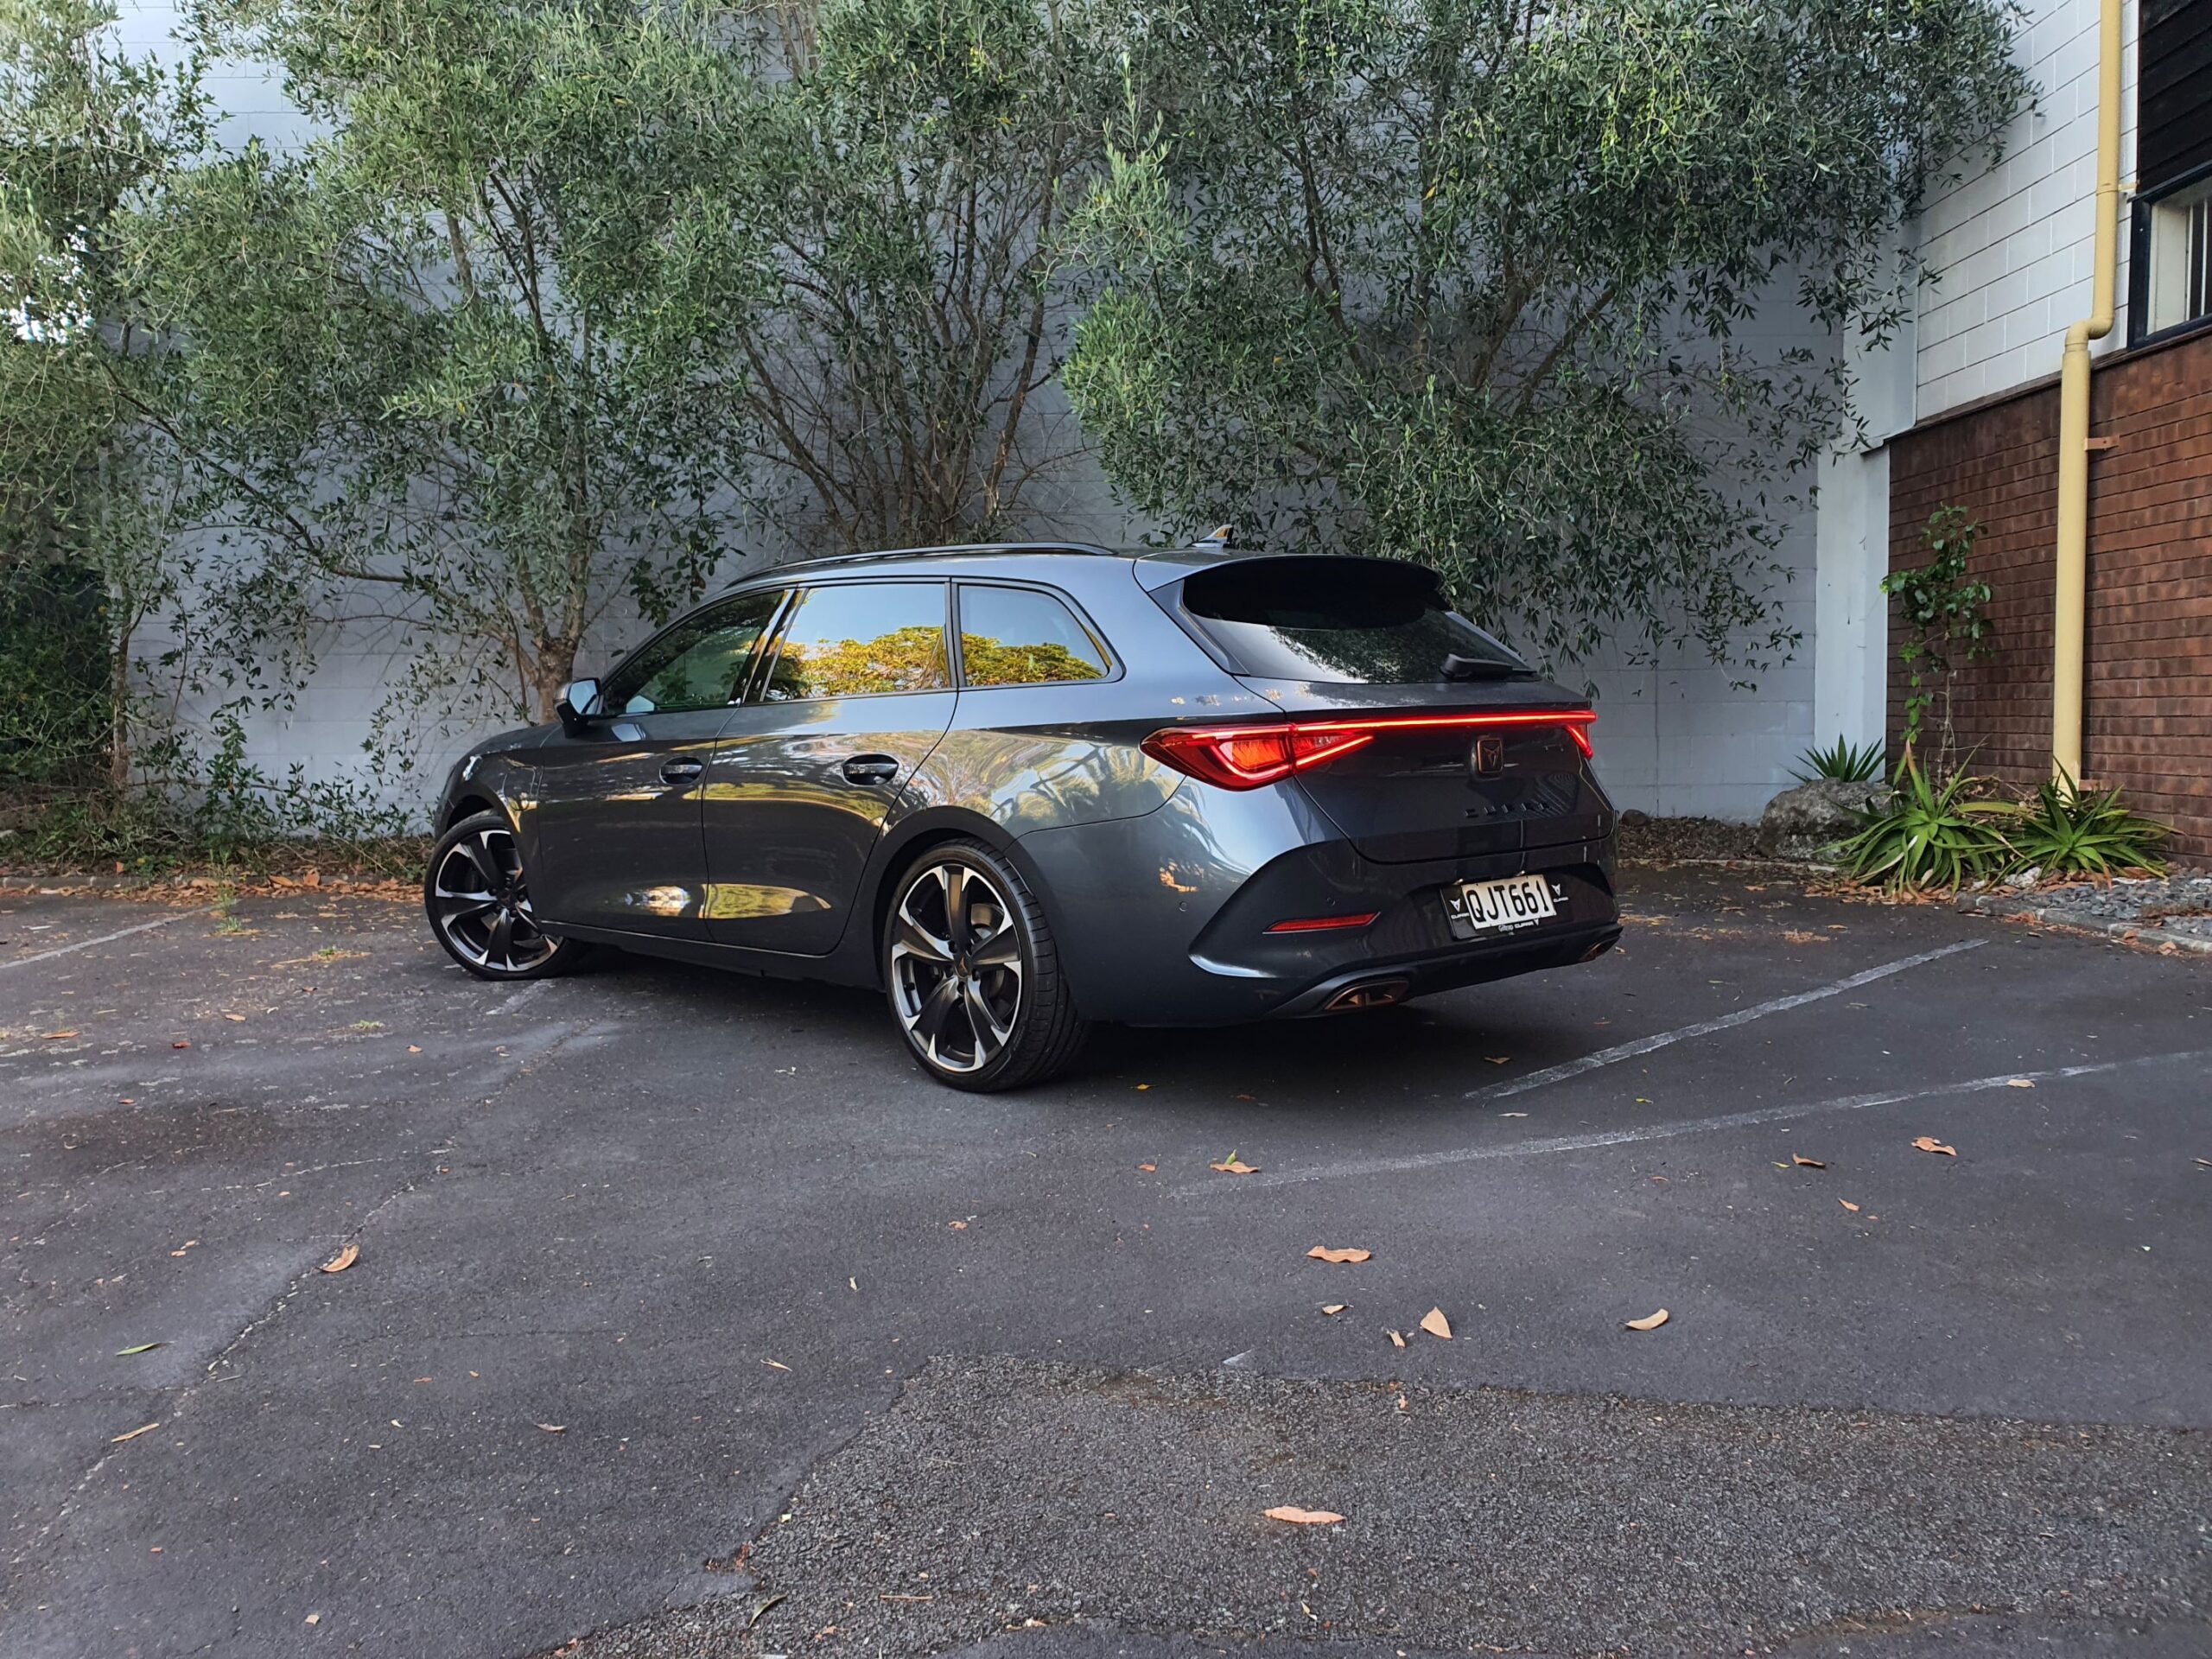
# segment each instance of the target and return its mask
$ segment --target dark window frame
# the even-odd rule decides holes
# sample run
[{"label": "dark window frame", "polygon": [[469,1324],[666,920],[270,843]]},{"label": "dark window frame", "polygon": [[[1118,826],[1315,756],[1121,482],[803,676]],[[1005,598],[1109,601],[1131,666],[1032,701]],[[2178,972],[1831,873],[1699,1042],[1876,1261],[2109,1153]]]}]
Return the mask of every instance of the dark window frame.
[{"label": "dark window frame", "polygon": [[[1124,678],[1124,664],[1100,628],[1073,595],[1046,582],[995,577],[962,577],[954,579],[953,607],[950,630],[955,684],[963,693],[1031,690],[1042,686],[1104,685]],[[1028,682],[969,686],[967,678],[959,600],[963,590],[970,588],[991,588],[1037,593],[1060,602],[1090,639],[1106,664],[1106,672],[1094,679],[1077,681]]]},{"label": "dark window frame", "polygon": [[[759,654],[743,699],[745,705],[779,708],[867,698],[930,696],[954,693],[958,688],[950,578],[918,575],[857,575],[794,583],[787,591],[770,632],[763,636],[769,643]],[[832,696],[769,699],[766,695],[786,642],[789,626],[799,613],[808,594],[834,588],[890,586],[939,588],[944,606],[940,625],[947,668],[947,682],[942,686],[874,692],[837,693]]]},{"label": "dark window frame", "polygon": [[2212,181],[2212,162],[2205,162],[2133,197],[2130,206],[2126,346],[2130,348],[2177,340],[2212,328],[2212,312],[2152,331],[2148,327],[2152,238],[2152,213],[2158,206],[2174,195],[2185,194]]}]

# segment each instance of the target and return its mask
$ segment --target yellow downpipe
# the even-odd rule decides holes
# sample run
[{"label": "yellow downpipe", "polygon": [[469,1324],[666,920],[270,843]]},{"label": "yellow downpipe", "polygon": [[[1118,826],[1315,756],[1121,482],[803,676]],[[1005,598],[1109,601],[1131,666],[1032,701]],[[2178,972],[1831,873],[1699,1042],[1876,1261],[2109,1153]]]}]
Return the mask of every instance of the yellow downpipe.
[{"label": "yellow downpipe", "polygon": [[2052,758],[2054,775],[2063,783],[2082,778],[2092,365],[2088,342],[2108,335],[2114,323],[2120,151],[2123,0],[2101,0],[2097,156],[2092,314],[2069,327],[2062,364],[2059,464],[2057,479]]}]

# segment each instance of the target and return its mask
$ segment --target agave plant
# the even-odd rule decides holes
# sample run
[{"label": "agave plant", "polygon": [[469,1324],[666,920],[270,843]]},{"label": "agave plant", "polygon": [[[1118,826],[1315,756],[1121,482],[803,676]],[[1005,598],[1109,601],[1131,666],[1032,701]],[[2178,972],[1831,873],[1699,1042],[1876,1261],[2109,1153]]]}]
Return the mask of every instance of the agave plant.
[{"label": "agave plant", "polygon": [[1824,779],[1853,783],[1875,782],[1881,775],[1885,749],[1878,740],[1857,747],[1840,735],[1830,748],[1809,747],[1800,755],[1798,765],[1791,768],[1791,775],[1803,784]]},{"label": "agave plant", "polygon": [[2023,815],[2018,804],[1976,797],[1981,780],[1961,772],[1938,784],[1916,762],[1909,747],[1893,777],[1893,794],[1885,808],[1867,810],[1864,827],[1842,845],[1843,857],[1852,878],[1863,883],[1878,883],[1892,890],[1955,891],[1969,881],[1990,878],[2018,864],[2018,855],[2006,830]]},{"label": "agave plant", "polygon": [[2170,826],[2135,813],[2122,803],[2119,790],[2082,790],[2069,777],[2044,781],[2010,834],[2018,868],[2037,868],[2047,875],[2090,875],[2106,878],[2132,869],[2162,874],[2166,864],[2159,848],[2171,832]]}]

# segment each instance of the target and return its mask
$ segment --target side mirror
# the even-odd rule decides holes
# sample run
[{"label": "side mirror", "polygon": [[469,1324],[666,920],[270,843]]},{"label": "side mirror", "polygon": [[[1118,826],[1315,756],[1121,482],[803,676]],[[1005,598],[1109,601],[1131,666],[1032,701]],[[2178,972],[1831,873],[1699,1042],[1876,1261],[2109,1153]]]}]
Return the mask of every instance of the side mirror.
[{"label": "side mirror", "polygon": [[601,686],[597,678],[581,678],[569,683],[563,690],[556,705],[556,713],[564,728],[573,734],[581,731],[589,718],[601,713]]}]

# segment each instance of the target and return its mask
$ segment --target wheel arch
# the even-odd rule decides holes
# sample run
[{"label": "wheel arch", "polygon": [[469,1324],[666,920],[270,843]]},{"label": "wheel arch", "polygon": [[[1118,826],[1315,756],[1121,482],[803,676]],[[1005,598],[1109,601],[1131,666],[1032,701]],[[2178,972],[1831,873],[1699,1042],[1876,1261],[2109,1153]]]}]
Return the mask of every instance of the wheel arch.
[{"label": "wheel arch", "polygon": [[1002,826],[971,810],[950,807],[925,810],[902,821],[880,844],[869,887],[865,938],[843,942],[856,956],[864,950],[868,981],[881,988],[880,963],[883,933],[898,881],[933,848],[962,839],[980,842],[1011,862],[1046,912],[1047,923],[1058,933],[1059,919],[1055,901],[1035,864]]},{"label": "wheel arch", "polygon": [[489,790],[472,788],[455,796],[435,826],[435,833],[441,836],[465,819],[485,811],[496,812],[509,821],[510,828],[514,827],[512,816],[497,795]]}]

